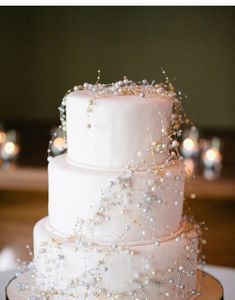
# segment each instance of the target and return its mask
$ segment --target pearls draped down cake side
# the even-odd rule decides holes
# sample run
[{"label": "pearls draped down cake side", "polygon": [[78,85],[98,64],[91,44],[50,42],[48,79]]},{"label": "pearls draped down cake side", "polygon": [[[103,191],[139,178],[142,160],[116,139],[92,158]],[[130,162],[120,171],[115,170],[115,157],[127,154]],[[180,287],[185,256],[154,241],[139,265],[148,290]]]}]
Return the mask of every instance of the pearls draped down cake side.
[{"label": "pearls draped down cake side", "polygon": [[181,133],[181,126],[185,119],[180,100],[180,94],[176,92],[168,80],[161,84],[149,83],[145,80],[138,83],[125,79],[110,85],[86,84],[77,86],[67,93],[60,108],[62,126],[67,142],[67,153],[49,159],[49,216],[39,221],[34,227],[34,258],[33,269],[34,295],[45,299],[120,300],[175,300],[192,299],[198,295],[196,280],[196,273],[198,257],[198,243],[200,232],[199,226],[188,221],[186,217],[182,217],[184,194],[184,185],[185,175],[183,162],[178,152],[178,138]]}]

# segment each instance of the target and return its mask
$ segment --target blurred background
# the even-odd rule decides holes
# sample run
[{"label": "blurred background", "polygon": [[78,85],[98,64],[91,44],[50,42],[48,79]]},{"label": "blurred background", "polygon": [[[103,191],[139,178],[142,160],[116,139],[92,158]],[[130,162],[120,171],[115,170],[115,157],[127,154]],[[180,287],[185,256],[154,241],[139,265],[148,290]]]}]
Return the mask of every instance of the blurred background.
[{"label": "blurred background", "polygon": [[[174,85],[188,97],[182,101],[189,116],[197,126],[198,130],[193,129],[185,132],[182,141],[181,151],[187,159],[188,177],[192,178],[186,192],[186,211],[190,208],[198,222],[205,221],[209,230],[205,232],[204,252],[207,263],[217,265],[235,267],[235,159],[234,155],[235,139],[235,90],[234,86],[235,74],[235,7],[0,7],[0,77],[1,81],[0,114],[0,149],[1,154],[0,173],[0,272],[16,267],[15,259],[30,260],[26,245],[32,246],[32,236],[33,226],[36,221],[47,214],[47,152],[48,142],[55,127],[59,125],[59,116],[58,107],[65,92],[76,84],[96,81],[97,70],[101,69],[101,82],[112,82],[120,79],[125,75],[130,79],[136,80],[147,79],[160,81],[164,80],[161,70],[162,65]],[[193,169],[197,175],[195,180],[191,173]]]}]

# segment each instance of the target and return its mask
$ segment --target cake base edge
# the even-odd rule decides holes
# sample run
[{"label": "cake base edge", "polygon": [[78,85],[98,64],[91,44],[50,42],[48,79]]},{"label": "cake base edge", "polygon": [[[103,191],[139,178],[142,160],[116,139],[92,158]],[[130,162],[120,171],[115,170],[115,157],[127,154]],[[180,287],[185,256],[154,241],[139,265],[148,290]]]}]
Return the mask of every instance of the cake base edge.
[{"label": "cake base edge", "polygon": [[[221,284],[216,278],[209,274],[203,271],[199,270],[198,269],[197,274],[200,279],[198,281],[198,290],[202,291],[201,292],[201,295],[194,297],[196,296],[194,296],[187,300],[224,300],[223,295],[223,288]],[[19,292],[17,285],[17,283],[20,279],[24,282],[30,283],[31,273],[30,271],[26,271],[19,276],[18,277],[14,277],[10,280],[5,289],[5,294],[6,300],[27,300],[29,295],[27,291],[23,291]],[[59,300],[65,300],[62,295],[61,299],[56,298]]]}]

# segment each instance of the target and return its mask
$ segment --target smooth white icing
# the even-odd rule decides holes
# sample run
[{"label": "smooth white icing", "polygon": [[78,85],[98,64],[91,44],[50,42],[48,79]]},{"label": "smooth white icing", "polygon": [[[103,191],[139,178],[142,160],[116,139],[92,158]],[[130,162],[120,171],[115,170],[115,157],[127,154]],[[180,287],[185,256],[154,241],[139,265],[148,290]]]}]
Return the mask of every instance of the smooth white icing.
[{"label": "smooth white icing", "polygon": [[[40,287],[46,290],[52,287],[69,292],[68,285],[71,280],[78,279],[79,284],[79,288],[73,290],[76,296],[84,299],[84,292],[88,292],[88,300],[95,300],[101,299],[105,300],[116,299],[129,300],[138,299],[159,300],[178,300],[187,299],[192,296],[192,292],[196,287],[197,247],[197,236],[193,228],[188,229],[188,224],[184,224],[177,236],[169,236],[167,240],[158,245],[153,241],[149,244],[144,243],[137,245],[121,246],[115,245],[116,248],[89,243],[72,241],[70,242],[51,230],[47,225],[47,218],[44,218],[35,225],[34,232],[34,242],[35,264],[37,270],[36,277]],[[102,297],[94,295],[96,291],[104,289]],[[139,288],[138,281],[143,283],[143,279],[145,283],[143,288]],[[92,278],[97,276],[101,279],[92,283]],[[116,298],[111,298],[116,292],[120,295]],[[129,295],[129,291],[135,291],[135,295]],[[105,296],[107,291],[111,292],[110,296]],[[85,283],[89,281],[89,287]],[[149,282],[145,282],[148,278]],[[169,280],[173,280],[172,284]],[[82,280],[84,284],[80,284]]]},{"label": "smooth white icing", "polygon": [[[85,228],[81,233],[88,238],[93,238],[97,240],[103,240],[116,241],[120,240],[129,241],[137,241],[143,239],[150,239],[168,234],[177,230],[180,225],[182,213],[184,182],[185,177],[183,163],[177,160],[174,165],[171,165],[161,172],[152,179],[147,176],[147,172],[135,172],[133,176],[130,180],[130,188],[124,189],[120,194],[119,204],[111,206],[103,215],[108,216],[108,220],[104,220],[93,226],[89,230]],[[70,164],[66,160],[66,154],[55,157],[49,162],[49,223],[60,233],[71,234],[74,232],[78,219],[83,219],[86,224],[88,220],[93,219],[101,202],[101,198],[106,196],[106,190],[110,196],[114,192],[119,195],[120,187],[113,184],[113,191],[110,182],[114,182],[120,176],[120,172],[111,172],[79,168]],[[146,190],[150,180],[154,180],[158,180],[155,186],[156,200],[148,203],[144,202]],[[159,182],[159,177],[163,182]]]},{"label": "smooth white icing", "polygon": [[[88,103],[94,96],[90,91],[85,90],[81,91],[74,91],[66,97],[67,133],[68,156],[71,161],[87,166],[109,168],[118,168],[125,167],[127,164],[136,165],[140,159],[137,154],[146,152],[150,145],[151,139],[159,143],[164,143],[161,131],[163,127],[167,129],[170,123],[170,116],[172,108],[172,99],[166,96],[152,95],[148,98],[144,98],[138,95],[106,96],[101,96],[94,101],[93,110],[90,114],[89,119],[87,112]],[[167,152],[158,155],[158,162],[164,162],[168,154]],[[87,123],[91,124],[91,129],[86,128]]]}]

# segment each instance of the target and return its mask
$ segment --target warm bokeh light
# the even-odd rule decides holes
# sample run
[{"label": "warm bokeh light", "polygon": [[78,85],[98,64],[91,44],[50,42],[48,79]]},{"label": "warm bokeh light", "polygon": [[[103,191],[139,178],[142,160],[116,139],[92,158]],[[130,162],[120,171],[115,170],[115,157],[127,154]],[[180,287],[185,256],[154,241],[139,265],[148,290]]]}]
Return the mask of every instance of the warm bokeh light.
[{"label": "warm bokeh light", "polygon": [[58,138],[55,138],[53,142],[53,146],[59,150],[60,151],[62,151],[64,148],[65,144],[65,140],[61,137],[56,137]]},{"label": "warm bokeh light", "polygon": [[183,146],[185,150],[190,151],[194,150],[194,149],[196,145],[195,141],[194,140],[190,138],[186,138],[183,142]]},{"label": "warm bokeh light", "polygon": [[20,149],[19,146],[11,141],[9,141],[4,144],[3,145],[1,149],[1,158],[4,160],[9,160],[15,158],[18,154]]},{"label": "warm bokeh light", "polygon": [[4,151],[8,154],[13,154],[14,153],[16,149],[16,145],[12,142],[7,142],[4,146]]},{"label": "warm bokeh light", "polygon": [[220,152],[217,148],[213,147],[209,149],[204,153],[203,158],[204,165],[207,167],[212,167],[217,165],[221,163],[222,157]]},{"label": "warm bokeh light", "polygon": [[214,148],[207,150],[206,153],[206,158],[210,161],[215,161],[217,158],[219,154],[219,153],[218,149]]},{"label": "warm bokeh light", "polygon": [[191,157],[195,155],[198,151],[198,146],[197,139],[193,137],[189,137],[185,139],[182,144],[181,149],[182,152],[185,157]]}]

